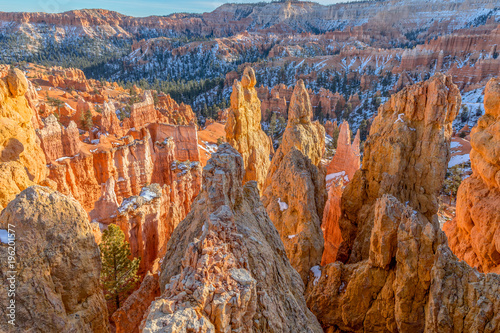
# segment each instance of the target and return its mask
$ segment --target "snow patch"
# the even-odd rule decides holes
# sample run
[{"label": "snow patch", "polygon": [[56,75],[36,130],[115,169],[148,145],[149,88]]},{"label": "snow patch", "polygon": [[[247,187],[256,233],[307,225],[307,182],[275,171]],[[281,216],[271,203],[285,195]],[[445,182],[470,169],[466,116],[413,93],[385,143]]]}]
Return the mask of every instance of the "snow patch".
[{"label": "snow patch", "polygon": [[463,154],[465,155],[460,155],[452,156],[448,164],[448,168],[450,168],[456,165],[464,163],[470,161],[470,157],[469,154]]},{"label": "snow patch", "polygon": [[65,156],[66,157],[62,157],[55,160],[57,162],[58,162],[62,161],[66,159],[70,159],[73,157],[69,157]]},{"label": "snow patch", "polygon": [[[326,176],[326,180],[327,182],[333,179],[342,178],[340,177],[348,176],[345,173],[345,171],[340,171],[340,172],[329,174]],[[347,179],[348,181],[348,178]]]},{"label": "snow patch", "polygon": [[292,239],[298,235],[289,235],[288,238],[291,239]]},{"label": "snow patch", "polygon": [[284,210],[288,209],[288,207],[287,203],[281,201],[281,198],[277,198],[279,199],[277,200],[280,208],[280,211],[284,211]]},{"label": "snow patch", "polygon": [[159,197],[158,194],[152,191],[147,187],[143,187],[141,192],[140,195],[142,197],[148,202],[158,197]]},{"label": "snow patch", "polygon": [[404,123],[404,119],[403,121],[402,117],[404,114],[405,113],[402,113],[398,114],[398,119],[393,123],[398,123],[396,122],[401,121],[403,123]]},{"label": "snow patch", "polygon": [[321,274],[321,270],[320,266],[315,266],[310,269],[313,273],[315,278],[314,277],[313,284],[314,285],[316,285],[318,283],[322,273]]}]

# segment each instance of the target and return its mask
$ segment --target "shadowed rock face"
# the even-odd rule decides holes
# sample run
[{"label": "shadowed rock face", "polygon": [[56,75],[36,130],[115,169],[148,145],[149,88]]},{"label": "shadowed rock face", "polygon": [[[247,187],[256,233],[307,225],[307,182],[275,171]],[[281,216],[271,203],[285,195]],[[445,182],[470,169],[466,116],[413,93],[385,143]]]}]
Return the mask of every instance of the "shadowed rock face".
[{"label": "shadowed rock face", "polygon": [[[32,186],[19,194],[0,214],[0,229],[7,229],[9,225],[14,225],[16,253],[16,269],[18,273],[16,277],[16,332],[108,332],[107,308],[99,282],[101,266],[99,250],[92,233],[86,212],[77,201],[45,187]],[[3,280],[8,279],[7,271],[13,270],[7,267],[7,261],[2,261],[0,274]],[[0,323],[0,330],[12,333],[12,328],[5,320]],[[8,249],[6,244],[0,243],[0,254],[7,259]],[[9,301],[6,292],[0,294],[0,300],[4,305]],[[6,306],[1,310],[3,318],[7,318]]]},{"label": "shadowed rock face", "polygon": [[285,246],[286,253],[292,265],[299,273],[306,284],[310,268],[320,263],[323,250],[323,235],[321,229],[321,222],[326,198],[325,179],[325,170],[320,164],[325,144],[325,130],[318,122],[311,122],[310,118],[312,114],[309,97],[302,81],[299,81],[294,89],[289,110],[289,120],[280,146],[273,158],[269,172],[265,182],[262,201]]},{"label": "shadowed rock face", "polygon": [[[348,217],[351,224],[341,224],[342,235],[350,235],[355,242],[348,243],[351,255],[347,264],[339,261],[324,266],[307,288],[306,295],[309,307],[317,316],[323,327],[335,332],[468,332],[472,331],[489,332],[499,331],[500,314],[496,310],[500,304],[497,294],[500,280],[499,276],[481,274],[456,258],[449,249],[435,213],[434,203],[447,166],[447,153],[450,135],[449,128],[459,106],[460,98],[455,86],[447,78],[439,74],[427,81],[410,87],[395,95],[380,109],[367,142],[363,164],[342,196],[342,213]],[[380,184],[371,184],[375,171],[385,171]],[[406,154],[405,145],[399,144],[408,140],[408,134],[416,136],[409,142],[414,149]],[[434,150],[427,149],[424,155],[420,148],[434,142]],[[426,181],[428,173],[434,175],[434,182]],[[351,207],[359,207],[359,214],[355,215]],[[410,177],[418,171],[422,172],[421,177]],[[402,118],[399,114],[408,115],[409,110],[412,117]],[[377,154],[375,147],[381,150],[387,154]],[[350,229],[357,223],[358,229]],[[389,170],[397,170],[389,175]]]},{"label": "shadowed rock face", "polygon": [[500,273],[500,142],[500,79],[491,79],[486,87],[484,97],[485,114],[479,120],[477,125],[471,130],[471,141],[472,149],[470,153],[473,175],[462,182],[458,191],[456,217],[453,221],[446,223],[443,228],[448,236],[451,249],[458,257],[479,270],[485,272],[493,272]]},{"label": "shadowed rock face", "polygon": [[287,260],[282,242],[259,199],[257,183],[253,181],[241,186],[244,175],[244,164],[241,155],[228,144],[222,144],[203,170],[203,188],[186,219],[176,228],[169,242],[162,266],[160,278],[161,297],[152,303],[141,326],[142,332],[226,332],[230,331],[253,332],[323,332],[318,322],[305,305],[302,280]]},{"label": "shadowed rock face", "polygon": [[242,156],[245,167],[245,175],[243,179],[244,183],[251,180],[257,181],[259,189],[262,189],[270,164],[271,143],[270,139],[261,128],[260,124],[261,120],[260,102],[255,88],[256,80],[254,71],[251,67],[247,67],[244,71],[241,82],[234,81],[231,97],[231,103],[225,128],[227,142],[239,151]]},{"label": "shadowed rock face", "polygon": [[327,178],[328,198],[326,203],[321,226],[324,234],[325,244],[325,248],[322,257],[322,266],[335,261],[338,249],[342,241],[342,237],[339,222],[341,215],[341,203],[342,189],[353,177],[355,173],[360,167],[360,132],[358,131],[351,145],[349,125],[345,120],[341,125],[338,139],[336,152],[327,168]]}]

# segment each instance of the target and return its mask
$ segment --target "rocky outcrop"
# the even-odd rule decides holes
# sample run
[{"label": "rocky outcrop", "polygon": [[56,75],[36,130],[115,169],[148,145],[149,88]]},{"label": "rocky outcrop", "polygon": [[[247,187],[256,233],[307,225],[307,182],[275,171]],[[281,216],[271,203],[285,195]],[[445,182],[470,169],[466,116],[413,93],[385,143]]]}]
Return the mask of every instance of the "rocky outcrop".
[{"label": "rocky outcrop", "polygon": [[[458,112],[460,97],[457,89],[445,75],[437,74],[428,81],[405,88],[380,108],[365,146],[365,156],[361,167],[342,195],[342,214],[358,223],[358,230],[354,231],[356,242],[352,246],[351,255],[346,262],[338,261],[316,269],[314,279],[308,286],[306,295],[309,307],[315,313],[325,329],[332,331],[415,332],[444,332],[495,331],[499,329],[499,314],[493,310],[500,305],[500,301],[495,297],[500,280],[498,276],[481,274],[457,259],[448,248],[445,235],[440,228],[434,203],[443,180],[449,157],[448,148],[451,136],[451,123]],[[389,165],[395,173],[385,175],[376,192],[372,192],[370,175],[376,170],[382,170]],[[407,142],[408,132],[404,127],[414,128],[415,141],[409,143],[411,148],[405,156],[402,142]],[[350,237],[351,226],[344,222],[341,226],[342,236]],[[435,150],[422,150],[420,146],[423,141],[433,142]],[[425,172],[418,177],[407,177],[413,173],[409,165]],[[388,153],[395,148],[399,154],[375,154],[383,145]],[[433,182],[423,182],[426,173],[431,173],[436,177]],[[358,251],[357,243],[367,243],[366,251]],[[411,197],[408,191],[419,191],[420,196]],[[352,207],[358,207],[359,215],[353,214]]]},{"label": "rocky outcrop", "polygon": [[303,297],[303,284],[298,274],[291,266],[284,254],[284,248],[260,201],[256,181],[247,182],[243,187],[244,167],[243,158],[229,144],[222,144],[203,170],[203,189],[185,220],[176,228],[168,244],[167,253],[163,260],[160,278],[161,297],[152,303],[141,326],[142,332],[219,332],[238,331],[322,332],[321,328],[306,306]]},{"label": "rocky outcrop", "polygon": [[226,135],[226,141],[239,151],[242,156],[245,167],[244,183],[251,180],[255,180],[261,191],[265,180],[270,163],[271,143],[270,138],[265,134],[260,125],[261,119],[260,103],[255,88],[256,80],[254,70],[250,67],[246,67],[242,77],[241,82],[235,81],[231,95],[231,107],[229,108],[227,122],[225,127]]},{"label": "rocky outcrop", "polygon": [[340,127],[340,131],[338,136],[336,153],[327,167],[327,174],[326,179],[328,191],[328,198],[326,203],[321,226],[325,241],[325,247],[322,259],[322,266],[335,261],[337,252],[342,240],[339,222],[341,214],[341,201],[342,189],[353,178],[355,173],[360,167],[360,151],[359,147],[360,137],[360,132],[358,131],[354,140],[351,145],[350,132],[348,122],[343,122]]},{"label": "rocky outcrop", "polygon": [[450,247],[457,256],[482,272],[493,272],[500,273],[500,158],[498,150],[500,143],[500,79],[493,79],[488,82],[485,91],[484,98],[485,114],[479,120],[477,126],[471,130],[471,141],[472,149],[470,153],[473,174],[462,182],[457,195],[456,218],[450,222],[445,223],[443,227],[449,240]]},{"label": "rocky outcrop", "polygon": [[312,110],[308,94],[301,79],[295,87],[291,100],[288,123],[284,133],[281,145],[274,156],[264,186],[262,201],[270,217],[277,229],[285,246],[286,253],[292,265],[300,274],[304,282],[307,282],[310,268],[320,263],[323,250],[323,235],[320,227],[326,198],[325,181],[325,170],[320,164],[325,145],[325,130],[318,122],[311,122]]},{"label": "rocky outcrop", "polygon": [[342,178],[345,184],[351,179],[353,178],[354,174],[360,167],[360,146],[359,148],[360,141],[359,130],[357,133],[354,140],[351,145],[351,136],[349,126],[349,124],[345,121],[341,124],[337,144],[336,152],[329,164],[327,168],[327,178],[331,179],[338,178],[336,179]]},{"label": "rocky outcrop", "polygon": [[46,178],[47,170],[45,157],[41,148],[32,123],[34,112],[30,107],[25,95],[28,87],[28,82],[22,72],[17,69],[10,69],[0,80],[0,189],[0,210],[20,192],[29,186],[41,182]]},{"label": "rocky outcrop", "polygon": [[106,224],[112,223],[117,216],[119,204],[114,190],[115,188],[115,181],[113,177],[110,177],[105,183],[101,184],[101,197],[96,201],[94,205],[94,209],[89,213],[90,218],[92,222],[100,222]]},{"label": "rocky outcrop", "polygon": [[[282,84],[270,88],[263,86],[257,88],[258,96],[261,101],[261,113],[264,120],[269,121],[272,113],[276,113],[287,118],[292,95],[294,88],[293,86],[288,87]],[[336,117],[336,111],[338,106],[345,107],[345,98],[337,92],[334,93],[324,88],[320,88],[318,92],[308,89],[307,91],[309,95],[312,108],[314,115],[316,115],[332,119]]]},{"label": "rocky outcrop", "polygon": [[[15,299],[15,329],[5,320],[0,323],[1,330],[7,332],[108,332],[107,308],[100,285],[100,253],[89,224],[86,212],[77,201],[45,187],[33,186],[20,193],[0,214],[0,229],[8,228],[15,230],[15,245],[16,251],[14,267],[9,267],[6,260],[1,263],[0,275],[5,282],[12,274],[7,271],[18,271],[15,275],[16,282]],[[8,258],[8,246],[0,242],[0,252],[3,258]],[[7,292],[0,294],[1,304],[8,304],[9,300]],[[3,317],[7,318],[6,305],[1,311]]]},{"label": "rocky outcrop", "polygon": [[[449,147],[452,131],[450,119],[454,119],[460,106],[461,98],[458,88],[451,82],[451,78],[442,74],[437,74],[428,80],[405,88],[379,108],[379,112],[370,129],[370,135],[364,145],[364,157],[361,169],[355,175],[344,191],[342,202],[343,217],[340,222],[343,241],[337,257],[343,261],[356,262],[368,256],[369,243],[368,239],[373,226],[373,209],[369,208],[383,194],[390,194],[430,219],[437,212],[438,206],[437,198],[434,194],[441,189],[441,181],[435,181],[445,178],[447,160],[450,158]],[[386,160],[380,163],[382,157]]]}]

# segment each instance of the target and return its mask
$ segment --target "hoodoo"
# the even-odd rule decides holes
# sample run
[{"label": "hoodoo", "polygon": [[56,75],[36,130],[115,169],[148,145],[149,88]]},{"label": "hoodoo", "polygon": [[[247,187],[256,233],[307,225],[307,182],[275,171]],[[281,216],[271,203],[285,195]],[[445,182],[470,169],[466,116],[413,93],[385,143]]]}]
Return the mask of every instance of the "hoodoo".
[{"label": "hoodoo", "polygon": [[450,247],[459,258],[466,261],[470,265],[485,273],[490,272],[500,273],[500,138],[500,79],[492,79],[487,84],[484,95],[485,114],[479,120],[477,125],[471,130],[471,142],[472,148],[470,155],[473,174],[462,182],[458,190],[456,218],[450,222],[446,223],[443,228],[448,237]]},{"label": "hoodoo", "polygon": [[[20,193],[0,214],[0,229],[12,229],[15,233],[15,269],[9,268],[6,260],[2,260],[0,273],[5,282],[9,276],[9,271],[16,271],[15,306],[15,332],[86,332],[103,333],[108,332],[108,312],[100,282],[101,261],[99,249],[94,239],[86,212],[76,200],[44,187],[32,186]],[[4,332],[13,332],[11,325],[4,319],[0,324],[0,330]],[[9,304],[8,292],[2,292],[0,296],[0,303]],[[8,246],[0,246],[0,253],[3,258],[8,258]],[[8,309],[5,305],[0,311],[3,317],[7,318]]]},{"label": "hoodoo", "polygon": [[227,142],[237,149],[242,156],[245,168],[244,183],[250,180],[256,180],[261,191],[270,165],[271,142],[270,139],[261,128],[261,103],[257,96],[257,92],[255,88],[256,80],[254,70],[250,67],[245,67],[241,81],[235,81],[231,95],[231,106],[228,113],[227,122],[225,128]]},{"label": "hoodoo", "polygon": [[326,199],[325,176],[325,169],[320,165],[325,145],[325,129],[317,122],[311,122],[312,109],[307,91],[301,79],[296,85],[290,102],[288,123],[283,136],[282,142],[272,160],[270,169],[265,182],[262,201],[270,217],[277,229],[285,246],[286,253],[292,265],[299,273],[306,284],[311,267],[320,264],[323,251],[323,235],[321,229],[321,221]]},{"label": "hoodoo", "polygon": [[317,321],[306,306],[303,295],[304,286],[299,276],[289,263],[281,240],[260,201],[256,181],[249,181],[243,187],[244,165],[241,155],[226,142],[214,153],[203,171],[203,188],[186,219],[179,224],[168,243],[167,252],[163,260],[160,279],[161,297],[152,303],[141,326],[143,332],[227,332],[231,331],[252,332],[323,332]]},{"label": "hoodoo", "polygon": [[[496,296],[500,280],[498,275],[484,276],[457,259],[448,248],[446,237],[440,228],[436,213],[437,192],[442,183],[449,158],[448,147],[451,136],[451,123],[457,114],[460,103],[460,96],[457,88],[446,75],[437,74],[429,80],[406,88],[381,107],[365,144],[365,154],[362,167],[348,185],[342,197],[342,211],[341,228],[345,243],[343,261],[329,264],[321,268],[314,281],[309,283],[306,293],[307,303],[324,327],[334,331],[413,332],[445,332],[496,331],[500,329],[498,308],[500,301]],[[374,182],[372,176],[379,174],[380,182]]]}]

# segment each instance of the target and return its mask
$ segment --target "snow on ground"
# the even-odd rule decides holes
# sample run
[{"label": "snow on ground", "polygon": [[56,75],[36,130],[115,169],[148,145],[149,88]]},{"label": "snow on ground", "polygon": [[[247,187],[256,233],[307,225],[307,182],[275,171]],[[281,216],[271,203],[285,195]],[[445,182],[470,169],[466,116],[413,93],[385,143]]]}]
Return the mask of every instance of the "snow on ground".
[{"label": "snow on ground", "polygon": [[470,157],[469,154],[463,154],[465,155],[460,155],[452,156],[448,164],[448,168],[450,168],[456,165],[464,163],[470,161]]},{"label": "snow on ground", "polygon": [[322,273],[321,272],[320,266],[315,266],[310,269],[313,273],[315,278],[314,277],[313,284],[314,285],[316,285],[318,283]]},{"label": "snow on ground", "polygon": [[158,197],[157,193],[156,193],[152,191],[147,187],[143,187],[141,191],[140,196],[142,197],[148,202]]},{"label": "snow on ground", "polygon": [[326,176],[326,180],[327,182],[333,179],[339,178],[345,176],[345,171],[342,171],[340,172],[329,174]]},{"label": "snow on ground", "polygon": [[281,201],[281,198],[278,198],[278,202],[280,209],[280,211],[284,211],[284,210],[288,209],[288,207],[287,203]]},{"label": "snow on ground", "polygon": [[57,162],[58,162],[62,161],[66,159],[70,159],[73,157],[69,157],[65,156],[66,157],[62,157],[55,160]]},{"label": "snow on ground", "polygon": [[455,148],[462,147],[462,146],[459,142],[453,141],[452,140],[450,147],[451,148]]}]

